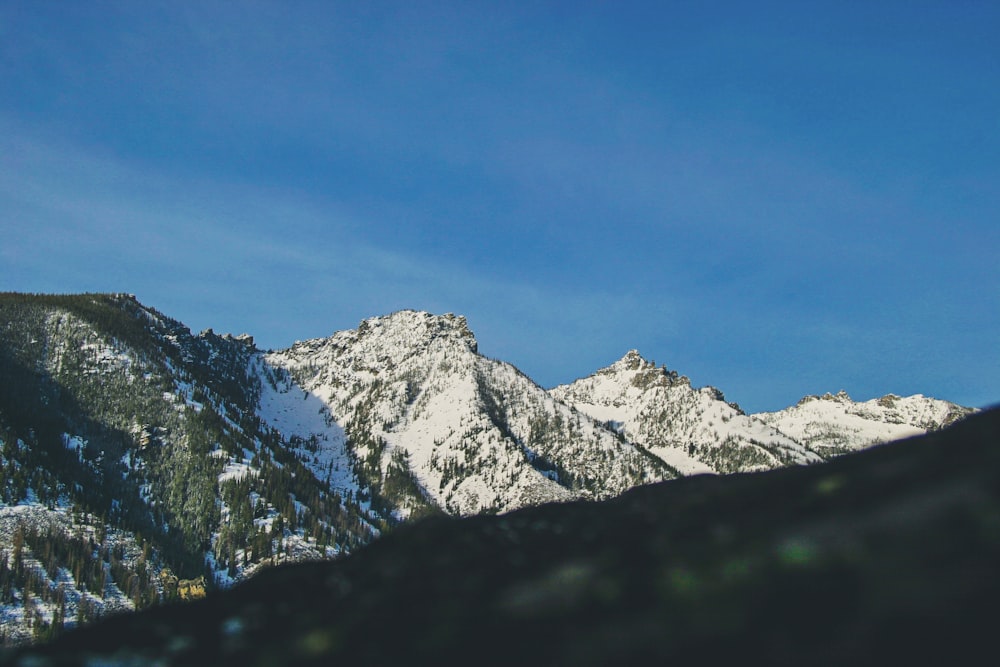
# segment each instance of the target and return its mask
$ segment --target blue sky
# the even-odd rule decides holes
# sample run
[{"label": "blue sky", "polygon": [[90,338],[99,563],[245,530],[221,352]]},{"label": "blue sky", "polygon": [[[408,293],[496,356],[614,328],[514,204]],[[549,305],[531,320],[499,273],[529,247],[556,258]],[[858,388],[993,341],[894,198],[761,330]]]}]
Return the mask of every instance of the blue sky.
[{"label": "blue sky", "polygon": [[126,291],[193,328],[252,333],[260,346],[274,348],[356,326],[363,318],[405,308],[465,314],[484,354],[512,362],[544,386],[570,381],[612,362],[631,348],[690,377],[696,386],[713,384],[748,410],[780,409],[806,394],[845,389],[857,399],[918,392],[980,407],[1000,400],[1000,5],[994,2],[309,3],[49,2],[5,0],[0,15],[0,289],[37,292]]}]

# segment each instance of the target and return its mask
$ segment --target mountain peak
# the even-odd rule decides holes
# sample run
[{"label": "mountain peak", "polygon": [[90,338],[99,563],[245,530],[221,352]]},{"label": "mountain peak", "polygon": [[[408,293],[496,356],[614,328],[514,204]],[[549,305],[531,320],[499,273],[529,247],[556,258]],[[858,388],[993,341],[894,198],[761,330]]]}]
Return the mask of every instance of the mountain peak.
[{"label": "mountain peak", "polygon": [[465,317],[451,313],[436,315],[428,312],[407,309],[394,312],[388,315],[369,318],[360,323],[356,333],[359,338],[375,337],[385,341],[390,341],[402,347],[409,347],[425,345],[435,340],[443,339],[460,343],[472,352],[477,352],[477,343]]},{"label": "mountain peak", "polygon": [[654,366],[654,364],[642,357],[640,353],[635,349],[631,349],[619,360],[613,364],[610,368],[617,371],[628,370],[638,370]]}]

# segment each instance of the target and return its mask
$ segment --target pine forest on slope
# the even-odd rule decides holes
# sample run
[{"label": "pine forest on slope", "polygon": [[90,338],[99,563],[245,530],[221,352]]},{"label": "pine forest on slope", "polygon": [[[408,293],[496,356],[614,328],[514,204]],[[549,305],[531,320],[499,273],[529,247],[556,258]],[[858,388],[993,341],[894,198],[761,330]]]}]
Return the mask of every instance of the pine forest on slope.
[{"label": "pine forest on slope", "polygon": [[694,390],[687,378],[646,361],[636,352],[584,379],[546,391],[509,364],[482,356],[464,317],[404,311],[363,321],[357,328],[274,352],[258,350],[251,337],[190,332],[184,325],[124,294],[55,296],[1,294],[0,307],[0,617],[6,643],[47,637],[61,629],[117,610],[132,609],[185,595],[179,580],[204,581],[206,587],[225,586],[273,563],[329,558],[352,550],[401,522],[433,514],[467,515],[503,512],[554,501],[613,498],[632,487],[691,474],[748,472],[810,463],[900,437],[937,429],[971,413],[970,409],[919,396],[854,403],[844,393],[808,398],[781,412],[747,415],[712,386]]}]

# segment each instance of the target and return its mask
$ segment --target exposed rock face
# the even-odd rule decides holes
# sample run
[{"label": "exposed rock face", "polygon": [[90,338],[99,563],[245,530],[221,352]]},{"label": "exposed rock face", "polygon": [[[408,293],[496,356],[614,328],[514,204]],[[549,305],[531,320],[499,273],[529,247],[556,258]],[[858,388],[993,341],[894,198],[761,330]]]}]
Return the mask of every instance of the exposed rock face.
[{"label": "exposed rock face", "polygon": [[405,527],[339,561],[278,567],[226,592],[195,603],[163,607],[107,621],[12,658],[14,664],[138,664],[390,664],[628,664],[646,660],[682,664],[962,664],[993,651],[1000,576],[1000,411],[992,410],[920,438],[845,456],[821,465],[726,477],[701,476],[638,488],[608,502],[547,505],[492,518],[432,519]]}]

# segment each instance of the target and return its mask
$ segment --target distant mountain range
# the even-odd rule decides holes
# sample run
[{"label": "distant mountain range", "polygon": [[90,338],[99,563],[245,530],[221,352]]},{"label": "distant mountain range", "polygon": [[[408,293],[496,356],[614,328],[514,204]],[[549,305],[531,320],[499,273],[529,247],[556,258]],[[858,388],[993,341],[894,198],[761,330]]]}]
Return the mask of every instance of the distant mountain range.
[{"label": "distant mountain range", "polygon": [[808,397],[781,412],[748,415],[712,387],[694,389],[686,377],[646,361],[635,351],[588,377],[547,391],[508,363],[483,357],[464,317],[404,311],[363,321],[357,328],[276,351],[259,350],[251,337],[198,333],[128,295],[1,295],[0,306],[0,617],[6,642],[53,636],[60,629],[120,609],[133,609],[184,594],[177,578],[223,587],[276,563],[330,558],[353,550],[400,523],[434,515],[496,514],[555,501],[611,499],[634,487],[693,474],[753,472],[822,461],[878,443],[940,429],[970,414],[974,410],[923,396],[882,398],[857,404],[844,394]]},{"label": "distant mountain range", "polygon": [[797,405],[777,412],[746,415],[736,403],[727,403],[722,392],[713,387],[692,388],[688,378],[648,362],[634,350],[614,364],[586,378],[550,390],[552,395],[591,417],[606,424],[684,474],[750,472],[797,464],[815,463],[845,453],[942,428],[970,414],[971,409],[919,395],[902,398],[892,395],[861,403],[853,402],[845,392],[805,397]]}]

